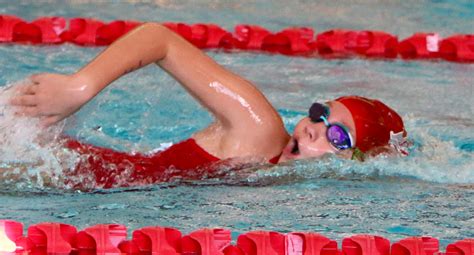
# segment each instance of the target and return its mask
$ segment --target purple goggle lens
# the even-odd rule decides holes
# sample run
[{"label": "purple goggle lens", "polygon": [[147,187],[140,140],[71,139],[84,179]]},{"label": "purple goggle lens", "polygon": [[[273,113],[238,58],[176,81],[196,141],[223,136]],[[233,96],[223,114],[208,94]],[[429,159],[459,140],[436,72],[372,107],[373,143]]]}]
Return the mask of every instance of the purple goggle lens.
[{"label": "purple goggle lens", "polygon": [[347,149],[352,148],[353,144],[352,138],[347,128],[341,124],[337,123],[329,123],[327,119],[328,119],[330,113],[329,111],[329,107],[319,103],[314,103],[309,110],[309,116],[312,122],[316,123],[320,122],[324,122],[327,127],[326,135],[328,140],[333,146],[339,150],[343,150]]},{"label": "purple goggle lens", "polygon": [[333,146],[340,150],[343,150],[348,149],[352,147],[352,140],[350,134],[344,127],[339,124],[333,124],[329,125],[326,133],[327,137],[327,138]]}]

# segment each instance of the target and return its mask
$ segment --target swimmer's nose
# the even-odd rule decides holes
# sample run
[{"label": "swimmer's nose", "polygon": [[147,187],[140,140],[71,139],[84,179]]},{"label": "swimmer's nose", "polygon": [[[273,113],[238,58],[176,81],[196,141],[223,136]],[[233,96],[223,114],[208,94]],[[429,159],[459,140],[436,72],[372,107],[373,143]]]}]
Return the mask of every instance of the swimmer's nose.
[{"label": "swimmer's nose", "polygon": [[315,141],[319,139],[321,135],[321,131],[319,125],[321,123],[316,124],[312,123],[312,124],[307,125],[304,130],[305,130],[305,134],[309,137],[310,141]]}]

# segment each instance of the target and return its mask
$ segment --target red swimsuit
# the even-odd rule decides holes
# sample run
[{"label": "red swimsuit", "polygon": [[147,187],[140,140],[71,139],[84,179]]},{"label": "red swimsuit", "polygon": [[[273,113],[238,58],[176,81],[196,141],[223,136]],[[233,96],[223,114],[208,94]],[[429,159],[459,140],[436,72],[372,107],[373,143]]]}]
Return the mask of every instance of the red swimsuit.
[{"label": "red swimsuit", "polygon": [[75,140],[69,140],[66,144],[67,147],[77,152],[81,155],[81,159],[72,174],[74,176],[86,176],[94,179],[96,186],[106,188],[132,186],[168,181],[174,177],[185,177],[192,178],[193,172],[192,170],[199,169],[203,171],[210,171],[212,163],[220,161],[220,159],[211,155],[199,146],[194,139],[188,139],[172,146],[166,150],[152,155],[136,154],[132,154],[114,151],[114,150],[81,143]]},{"label": "red swimsuit", "polygon": [[[174,178],[199,179],[210,177],[215,177],[219,174],[217,170],[219,164],[223,162],[218,158],[210,154],[198,145],[194,139],[188,139],[172,146],[164,151],[150,155],[140,154],[132,154],[114,151],[114,150],[81,143],[75,140],[68,140],[65,146],[74,151],[78,152],[81,158],[74,171],[68,174],[68,181],[74,188],[95,188],[99,187],[106,188],[135,186],[168,181]],[[278,156],[269,161],[275,164],[278,160]]]}]

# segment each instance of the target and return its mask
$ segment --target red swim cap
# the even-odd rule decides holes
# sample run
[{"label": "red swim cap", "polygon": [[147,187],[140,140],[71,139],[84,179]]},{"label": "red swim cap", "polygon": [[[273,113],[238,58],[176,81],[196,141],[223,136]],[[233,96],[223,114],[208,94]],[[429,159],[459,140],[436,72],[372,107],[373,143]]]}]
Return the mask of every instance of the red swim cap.
[{"label": "red swim cap", "polygon": [[[392,109],[380,101],[357,96],[345,96],[335,100],[345,105],[351,113],[354,120],[356,131],[356,142],[355,147],[359,148],[362,152],[366,152],[374,148],[388,145],[391,138],[403,136],[404,138],[406,135],[402,118]],[[393,136],[397,134],[399,136]]]}]

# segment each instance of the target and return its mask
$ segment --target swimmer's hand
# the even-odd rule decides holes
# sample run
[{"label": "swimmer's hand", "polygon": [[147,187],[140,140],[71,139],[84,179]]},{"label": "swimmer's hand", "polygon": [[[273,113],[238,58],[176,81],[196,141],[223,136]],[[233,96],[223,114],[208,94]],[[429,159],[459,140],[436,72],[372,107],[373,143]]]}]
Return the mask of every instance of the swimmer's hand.
[{"label": "swimmer's hand", "polygon": [[87,80],[82,77],[72,75],[50,74],[49,73],[30,76],[31,82],[30,84],[20,86],[11,100],[11,104],[18,107],[17,113],[21,115],[40,118],[42,126],[47,127],[52,125],[66,118],[76,112],[96,94]]}]

